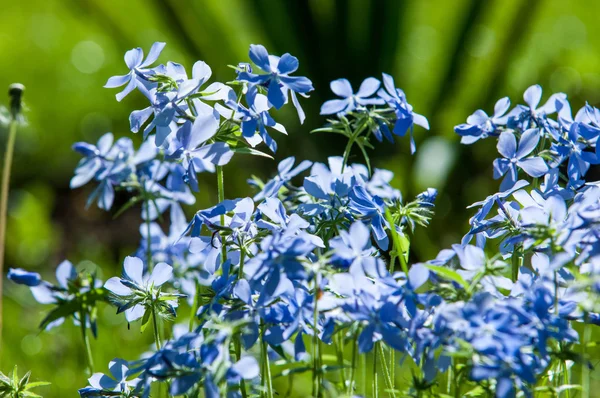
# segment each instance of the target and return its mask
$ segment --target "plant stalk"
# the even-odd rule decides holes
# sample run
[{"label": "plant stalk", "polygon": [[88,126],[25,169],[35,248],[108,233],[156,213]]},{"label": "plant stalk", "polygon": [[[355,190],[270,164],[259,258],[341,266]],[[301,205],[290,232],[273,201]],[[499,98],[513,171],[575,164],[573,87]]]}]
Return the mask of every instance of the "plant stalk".
[{"label": "plant stalk", "polygon": [[11,118],[8,130],[8,138],[5,150],[0,197],[0,358],[2,358],[2,341],[3,319],[3,287],[4,265],[6,237],[6,232],[7,214],[11,172],[17,128],[18,118],[21,108],[21,99],[24,88],[21,84],[14,84],[9,87],[9,95],[11,98]]},{"label": "plant stalk", "polygon": [[158,326],[157,318],[155,309],[153,307],[152,312],[153,323],[154,337],[155,343],[157,351],[160,350],[160,349],[162,345],[160,340],[160,336]]},{"label": "plant stalk", "polygon": [[[224,175],[223,166],[216,166],[217,179],[218,189],[218,202],[220,203],[225,200],[224,187]],[[225,263],[227,256],[227,250],[225,242],[223,238],[221,238],[221,242],[222,246],[221,249],[222,263]],[[225,224],[225,216],[221,214],[220,219],[221,226]]]},{"label": "plant stalk", "polygon": [[385,360],[385,357],[383,349],[381,342],[376,343],[377,347],[376,349],[379,351],[379,356],[381,357],[380,361],[382,365],[384,372],[384,379],[386,382],[388,390],[390,390],[389,394],[391,394],[391,396],[395,398],[396,397],[394,389],[391,375]]},{"label": "plant stalk", "polygon": [[79,315],[80,321],[80,326],[82,337],[84,343],[86,355],[86,360],[90,374],[91,376],[94,372],[94,366],[93,359],[89,337],[87,333],[86,322],[86,318],[85,314],[82,310]]}]

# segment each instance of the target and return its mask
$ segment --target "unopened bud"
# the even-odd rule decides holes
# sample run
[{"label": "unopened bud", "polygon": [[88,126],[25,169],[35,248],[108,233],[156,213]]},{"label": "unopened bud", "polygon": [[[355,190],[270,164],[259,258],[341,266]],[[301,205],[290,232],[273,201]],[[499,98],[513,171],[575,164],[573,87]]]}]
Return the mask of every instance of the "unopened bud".
[{"label": "unopened bud", "polygon": [[8,92],[10,99],[10,105],[12,117],[15,118],[21,113],[22,96],[25,89],[25,86],[19,83],[14,83],[9,86]]}]

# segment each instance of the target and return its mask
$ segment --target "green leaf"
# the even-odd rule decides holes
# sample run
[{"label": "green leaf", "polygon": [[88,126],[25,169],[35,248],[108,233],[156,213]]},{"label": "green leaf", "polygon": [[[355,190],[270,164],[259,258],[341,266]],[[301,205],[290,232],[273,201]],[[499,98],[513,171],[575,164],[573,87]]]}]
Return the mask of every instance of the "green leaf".
[{"label": "green leaf", "polygon": [[151,311],[149,308],[147,308],[143,316],[141,326],[141,332],[144,332],[147,327],[150,324],[149,319],[150,321]]},{"label": "green leaf", "polygon": [[445,267],[427,264],[426,263],[425,267],[438,274],[461,285],[463,288],[468,289],[469,285],[457,272],[451,269]]},{"label": "green leaf", "polygon": [[390,231],[394,248],[401,255],[405,261],[400,261],[402,268],[403,272],[408,276],[408,267],[407,267],[409,251],[410,247],[410,242],[403,233],[402,238],[403,236],[404,240],[402,240],[400,235],[396,229],[390,210],[386,206],[385,211],[385,217],[390,225]]},{"label": "green leaf", "polygon": [[49,385],[52,383],[43,381],[39,381],[37,382],[33,382],[26,385],[25,390],[27,390],[38,387],[43,386]]},{"label": "green leaf", "polygon": [[3,383],[10,386],[11,382],[10,378],[5,375],[1,372],[0,373],[0,383]]},{"label": "green leaf", "polygon": [[66,301],[62,303],[45,317],[40,324],[40,329],[44,330],[50,323],[61,318],[70,316],[74,314],[78,311],[80,306],[78,302],[74,300],[70,301]]},{"label": "green leaf", "polygon": [[477,397],[482,396],[485,394],[485,390],[483,387],[479,386],[476,387],[464,394],[465,397]]},{"label": "green leaf", "polygon": [[257,156],[265,157],[271,159],[275,159],[270,155],[265,153],[254,149],[253,148],[243,147],[231,147],[232,151],[237,153],[246,154]]},{"label": "green leaf", "polygon": [[17,365],[15,365],[13,369],[12,378],[12,386],[16,388],[19,384],[18,371]]},{"label": "green leaf", "polygon": [[27,384],[29,380],[31,373],[31,371],[28,371],[21,379],[18,385],[19,385],[19,389],[23,389]]},{"label": "green leaf", "polygon": [[21,395],[25,397],[38,398],[42,398],[42,396],[32,392],[28,391],[23,391],[25,392],[21,392]]}]

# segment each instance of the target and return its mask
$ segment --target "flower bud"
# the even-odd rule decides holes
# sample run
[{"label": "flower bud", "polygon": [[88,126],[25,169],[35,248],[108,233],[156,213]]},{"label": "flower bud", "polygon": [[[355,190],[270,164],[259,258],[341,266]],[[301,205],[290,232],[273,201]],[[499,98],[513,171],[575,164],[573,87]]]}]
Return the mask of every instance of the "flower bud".
[{"label": "flower bud", "polygon": [[8,93],[11,101],[10,102],[11,113],[13,118],[17,117],[21,110],[22,96],[25,89],[25,86],[19,83],[14,83],[9,86]]}]

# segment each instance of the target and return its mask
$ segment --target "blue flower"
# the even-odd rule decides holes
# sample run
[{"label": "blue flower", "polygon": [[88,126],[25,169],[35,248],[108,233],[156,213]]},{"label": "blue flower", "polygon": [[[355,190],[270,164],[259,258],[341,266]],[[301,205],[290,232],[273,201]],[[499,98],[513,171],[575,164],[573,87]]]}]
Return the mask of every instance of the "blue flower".
[{"label": "blue flower", "polygon": [[26,271],[20,268],[14,269],[15,268],[10,268],[7,276],[9,280],[13,281],[13,282],[31,287],[38,286],[42,281],[41,277],[39,273],[31,272]]},{"label": "blue flower", "polygon": [[396,87],[393,79],[390,75],[383,73],[383,79],[384,88],[379,89],[378,94],[392,109],[395,113],[396,119],[392,132],[396,135],[403,137],[409,129],[410,131],[411,154],[416,151],[416,146],[413,135],[414,123],[428,130],[429,126],[428,120],[423,116],[414,112],[412,107],[407,101],[404,92]]},{"label": "blue flower", "polygon": [[383,250],[388,249],[389,239],[384,229],[384,225],[388,225],[383,215],[384,209],[383,200],[379,197],[370,195],[364,187],[360,186],[355,186],[349,193],[350,202],[349,205],[350,209],[363,219],[369,221],[378,246]]},{"label": "blue flower", "polygon": [[264,46],[260,45],[251,45],[249,53],[250,58],[258,68],[267,73],[264,74],[255,74],[250,72],[244,71],[238,73],[238,80],[244,81],[253,84],[257,84],[266,87],[268,91],[267,97],[269,101],[276,109],[280,109],[288,100],[288,91],[297,110],[301,123],[304,121],[305,116],[297,98],[296,93],[304,95],[313,90],[312,83],[308,78],[302,77],[288,76],[298,69],[299,63],[297,58],[287,53],[280,57],[269,55]]},{"label": "blue flower", "polygon": [[494,113],[492,116],[488,116],[486,112],[480,109],[467,118],[467,123],[459,125],[455,127],[455,132],[461,136],[461,143],[466,144],[471,144],[481,139],[485,139],[491,136],[498,136],[498,127],[506,124],[509,116],[504,116],[510,105],[510,101],[508,97],[504,97],[496,102],[494,109]]},{"label": "blue flower", "polygon": [[[246,100],[249,107],[245,107],[237,102],[234,93],[225,104],[235,111],[234,117],[241,119],[241,128],[243,136],[251,146],[255,146],[262,140],[275,153],[277,149],[277,144],[267,132],[266,127],[270,127],[279,132],[288,135],[284,126],[276,122],[269,114],[269,103],[264,95],[258,94],[256,88],[250,87],[246,95]],[[259,137],[255,136],[258,129]]]},{"label": "blue flower", "polygon": [[109,364],[110,375],[106,375],[101,373],[96,373],[88,379],[89,387],[83,388],[79,390],[80,397],[87,398],[112,396],[117,397],[131,397],[132,393],[136,392],[140,379],[136,378],[131,379],[129,369],[129,363],[123,359],[115,358]]},{"label": "blue flower", "polygon": [[536,147],[539,141],[539,133],[537,129],[529,129],[522,134],[518,146],[514,134],[509,132],[503,132],[500,136],[497,147],[499,152],[505,158],[499,158],[494,161],[494,178],[499,178],[504,175],[506,175],[499,188],[504,192],[514,186],[518,178],[518,172],[517,167],[521,168],[529,175],[536,178],[542,176],[548,171],[548,167],[541,157],[527,157]]},{"label": "blue flower", "polygon": [[551,150],[558,154],[561,161],[568,160],[567,168],[567,172],[569,179],[569,186],[577,188],[584,183],[581,179],[585,176],[591,164],[598,164],[598,159],[596,153],[587,151],[588,145],[585,143],[581,134],[581,123],[575,122],[569,126],[567,137],[560,137],[558,142],[552,144]]},{"label": "blue flower", "polygon": [[119,87],[127,84],[124,90],[116,95],[117,100],[120,101],[128,94],[136,88],[146,90],[150,83],[148,79],[153,72],[148,67],[157,60],[159,56],[166,44],[161,42],[155,42],[152,46],[148,55],[145,60],[143,50],[139,47],[126,52],[125,57],[125,62],[130,71],[127,75],[110,77],[104,87],[109,88]]},{"label": "blue flower", "polygon": [[347,268],[352,264],[357,263],[361,263],[363,259],[371,257],[375,254],[376,250],[372,249],[369,228],[359,221],[355,221],[350,227],[348,231],[340,231],[340,235],[331,240],[329,244],[331,249],[334,251],[331,259],[334,264]]},{"label": "blue flower", "polygon": [[[281,188],[285,186],[291,179],[312,166],[312,162],[305,160],[295,167],[293,167],[296,158],[292,156],[285,159],[280,162],[277,167],[277,175],[266,183],[259,193],[256,194],[253,199],[256,201],[264,200],[263,199],[276,196],[279,192]],[[251,184],[255,183],[250,179]]]},{"label": "blue flower", "polygon": [[544,132],[548,132],[554,135],[554,129],[558,126],[556,122],[548,118],[547,116],[556,112],[561,109],[566,101],[566,95],[562,93],[553,94],[543,106],[539,106],[542,94],[542,89],[540,85],[532,85],[524,93],[523,98],[528,106],[519,105],[509,113],[508,127],[516,126],[522,130],[526,130],[533,127],[540,127]]},{"label": "blue flower", "polygon": [[128,322],[131,322],[141,318],[148,309],[155,305],[160,305],[168,314],[175,315],[175,309],[178,305],[177,299],[182,295],[161,292],[160,287],[171,279],[173,274],[173,270],[171,266],[165,263],[158,263],[154,268],[151,274],[144,276],[144,265],[141,259],[134,257],[127,257],[124,262],[124,273],[122,278],[114,277],[107,280],[104,286],[108,291],[112,292],[117,300],[118,308],[119,313],[125,311],[125,315]]},{"label": "blue flower", "polygon": [[203,115],[199,115],[194,122],[187,121],[181,126],[177,132],[174,145],[178,148],[167,158],[181,160],[181,164],[186,171],[184,176],[184,181],[189,184],[192,190],[199,191],[197,173],[205,170],[204,163],[209,162],[215,165],[222,166],[226,164],[231,160],[233,153],[226,142],[207,143],[217,132],[219,125],[219,120],[211,113]]},{"label": "blue flower", "polygon": [[347,79],[338,79],[331,82],[330,85],[331,91],[344,99],[335,99],[326,101],[322,106],[320,111],[321,115],[341,114],[343,115],[354,111],[358,106],[375,105],[383,104],[384,100],[380,98],[368,98],[376,93],[379,88],[381,83],[373,77],[369,77],[363,81],[357,93],[353,93],[352,87],[350,83]]}]

